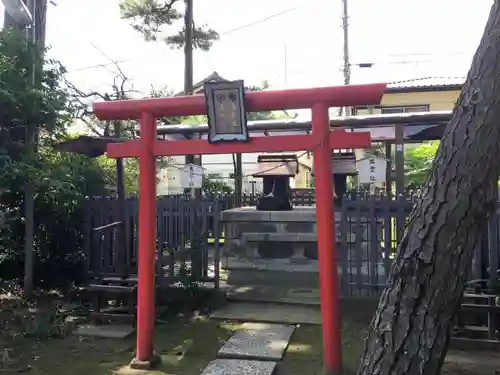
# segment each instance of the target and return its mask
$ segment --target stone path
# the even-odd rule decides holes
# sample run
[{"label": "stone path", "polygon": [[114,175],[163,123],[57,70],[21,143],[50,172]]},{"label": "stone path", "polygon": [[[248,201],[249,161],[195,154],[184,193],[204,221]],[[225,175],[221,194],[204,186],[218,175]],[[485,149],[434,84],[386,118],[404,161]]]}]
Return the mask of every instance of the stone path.
[{"label": "stone path", "polygon": [[274,371],[277,364],[283,357],[296,326],[277,324],[255,323],[244,323],[242,329],[236,332],[217,353],[219,358],[209,363],[201,375],[244,375],[248,374],[263,375],[271,375]]}]

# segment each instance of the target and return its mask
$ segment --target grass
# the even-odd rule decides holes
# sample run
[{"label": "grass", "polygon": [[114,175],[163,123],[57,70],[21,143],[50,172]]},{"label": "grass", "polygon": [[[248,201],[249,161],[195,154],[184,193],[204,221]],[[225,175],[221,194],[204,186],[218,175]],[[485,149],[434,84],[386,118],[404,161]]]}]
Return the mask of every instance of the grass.
[{"label": "grass", "polygon": [[[145,372],[129,370],[127,365],[134,356],[135,344],[134,338],[123,340],[110,340],[81,337],[71,335],[65,338],[37,340],[25,338],[19,338],[10,345],[8,366],[6,370],[19,373],[27,372],[31,375],[59,375],[68,374],[77,375],[140,374]],[[202,318],[196,319],[177,319],[171,322],[157,325],[155,349],[162,359],[162,365],[154,371],[147,374],[154,375],[199,375],[208,362],[215,358],[217,351],[239,326],[238,324],[222,323]]]},{"label": "grass", "polygon": [[[0,303],[0,312],[6,313],[9,318],[2,320],[5,329],[0,333],[0,374],[28,373],[32,375],[61,375],[65,374],[82,375],[134,375],[138,374],[159,375],[199,375],[208,363],[216,358],[217,351],[232,334],[242,327],[240,323],[230,323],[211,320],[202,315],[171,315],[169,320],[157,322],[155,338],[155,350],[162,359],[162,364],[155,371],[145,372],[129,370],[128,364],[135,354],[135,337],[125,340],[111,340],[70,335],[68,331],[51,338],[46,334],[51,326],[51,322],[46,322],[28,335],[31,320],[24,320],[22,325],[13,318],[11,311],[21,311],[23,304]],[[321,326],[301,325],[296,329],[283,361],[279,366],[278,375],[320,374],[322,366],[322,341]],[[363,347],[363,335],[372,310],[358,301],[351,303],[344,301],[343,306],[344,323],[343,328],[343,344],[344,366],[347,374],[355,373]],[[2,353],[3,348],[9,349]],[[344,317],[350,317],[348,322]]]},{"label": "grass", "polygon": [[[134,356],[135,344],[134,338],[123,340],[110,340],[84,337],[70,336],[63,338],[44,339],[20,338],[10,344],[8,367],[3,369],[15,373],[28,373],[32,375],[61,375],[65,374],[80,375],[133,375],[137,374],[160,375],[199,375],[208,363],[214,359],[219,349],[235,330],[240,329],[241,325],[237,323],[219,322],[201,317],[195,319],[177,319],[173,321],[157,325],[155,349],[162,359],[162,363],[155,371],[145,372],[130,370],[127,365]],[[301,325],[296,330],[278,373],[290,375],[317,374],[322,370],[322,351],[321,326],[311,326]],[[362,338],[363,326],[356,324],[344,324],[344,362],[347,374],[354,373],[357,367],[362,347]]]},{"label": "grass", "polygon": [[[311,325],[298,327],[293,336],[281,366],[280,373],[288,375],[319,374],[322,370],[322,360],[323,356],[322,345],[322,327],[318,325]],[[344,321],[343,328],[343,359],[344,373],[348,375],[356,373],[364,346],[364,339],[365,325],[358,322],[350,323]]]}]

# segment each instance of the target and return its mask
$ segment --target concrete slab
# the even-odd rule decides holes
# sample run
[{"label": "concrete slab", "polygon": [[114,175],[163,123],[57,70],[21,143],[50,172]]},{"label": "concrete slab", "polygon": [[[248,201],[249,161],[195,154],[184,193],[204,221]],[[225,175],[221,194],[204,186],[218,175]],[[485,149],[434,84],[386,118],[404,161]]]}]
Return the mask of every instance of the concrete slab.
[{"label": "concrete slab", "polygon": [[80,326],[75,330],[73,332],[74,335],[83,336],[89,336],[102,338],[119,339],[125,339],[131,335],[136,331],[133,327],[121,325],[93,325],[89,324]]},{"label": "concrete slab", "polygon": [[272,360],[276,361],[281,360],[288,345],[295,328],[294,326],[286,325],[259,323],[244,323],[241,330],[235,333],[218,352],[218,357],[229,358],[264,360],[268,361]]},{"label": "concrete slab", "polygon": [[276,362],[271,362],[230,359],[218,359],[209,363],[201,375],[271,375],[274,371],[276,366]]},{"label": "concrete slab", "polygon": [[216,310],[211,314],[211,318],[215,319],[254,322],[283,323],[292,324],[321,324],[321,314],[319,306],[311,305],[291,305],[275,303],[230,302],[222,308]]}]

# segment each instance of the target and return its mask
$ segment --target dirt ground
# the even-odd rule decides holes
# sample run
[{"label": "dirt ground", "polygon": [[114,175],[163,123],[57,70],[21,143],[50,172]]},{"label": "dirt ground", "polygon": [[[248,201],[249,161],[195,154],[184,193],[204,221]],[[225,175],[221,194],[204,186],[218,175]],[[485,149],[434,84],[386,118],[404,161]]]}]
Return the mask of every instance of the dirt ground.
[{"label": "dirt ground", "polygon": [[496,375],[500,374],[500,353],[492,352],[469,352],[449,350],[442,372],[443,375]]},{"label": "dirt ground", "polygon": [[[57,335],[50,337],[27,335],[23,332],[10,331],[3,323],[0,333],[0,374],[61,375],[65,374],[82,375],[199,375],[207,364],[216,357],[217,351],[232,334],[242,327],[240,323],[211,320],[202,315],[189,316],[180,316],[157,323],[155,349],[162,359],[162,364],[157,370],[150,372],[131,371],[127,366],[134,355],[135,337],[125,340],[108,340],[74,336],[69,332],[56,331]],[[321,325],[298,325],[283,360],[278,366],[277,375],[309,375],[321,374],[322,364],[322,346]],[[500,375],[500,354],[491,352],[470,352],[450,351],[446,359],[442,374],[451,375]],[[368,315],[361,317],[350,311],[344,314],[343,335],[343,360],[346,375],[355,375],[364,345],[363,341]],[[367,311],[358,307],[357,311]]]},{"label": "dirt ground", "polygon": [[[199,375],[207,364],[216,357],[217,351],[240,325],[235,323],[219,322],[202,318],[178,320],[158,325],[156,333],[156,349],[162,360],[162,365],[155,371],[148,373],[129,370],[127,366],[134,354],[135,342],[134,338],[123,340],[109,340],[78,337],[71,335],[64,338],[56,338],[39,340],[21,337],[17,342],[10,346],[9,357],[0,371],[7,374],[25,373],[35,375],[61,375],[70,373],[76,375],[143,375]],[[278,368],[277,375],[288,375],[321,374],[322,347],[321,338],[321,327],[316,325],[302,326],[297,328],[284,358]],[[452,351],[448,356],[442,373],[448,375],[500,375],[500,357],[495,353],[476,353]],[[344,325],[343,340],[344,367],[346,375],[356,374],[359,359],[363,349],[363,327],[355,323]]]}]

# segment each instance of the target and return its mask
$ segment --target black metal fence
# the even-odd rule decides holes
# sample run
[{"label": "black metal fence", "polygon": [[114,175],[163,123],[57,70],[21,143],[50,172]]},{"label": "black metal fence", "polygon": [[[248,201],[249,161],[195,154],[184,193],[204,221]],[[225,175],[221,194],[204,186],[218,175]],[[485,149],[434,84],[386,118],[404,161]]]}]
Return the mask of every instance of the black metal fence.
[{"label": "black metal fence", "polygon": [[[385,285],[397,246],[403,234],[404,228],[417,196],[410,195],[393,198],[360,194],[353,194],[338,200],[337,212],[341,214],[337,224],[339,268],[342,294],[346,296],[378,296]],[[193,200],[187,197],[172,197],[162,197],[157,200],[157,285],[168,286],[180,280],[187,269],[192,280],[219,282],[219,239],[223,236],[219,223],[220,211],[233,207],[233,196]],[[137,270],[138,199],[134,197],[126,200],[122,209],[117,199],[97,198],[88,200],[85,228],[85,246],[89,275],[94,278],[121,275],[135,275]],[[482,242],[476,247],[468,279],[496,281],[499,266],[500,214],[495,214],[485,228]],[[306,193],[307,198],[298,198],[304,205],[315,198],[313,194]]]},{"label": "black metal fence", "polygon": [[[220,231],[219,218],[223,202],[217,199],[193,200],[183,197],[162,197],[157,200],[157,246],[156,269],[157,285],[167,286],[179,281],[183,278],[188,278],[193,281],[211,281],[218,283],[219,262],[218,253]],[[134,197],[125,200],[121,206],[119,199],[106,198],[92,198],[87,201],[87,212],[85,226],[85,249],[89,277],[94,278],[135,275],[137,271],[138,231],[138,199]],[[209,244],[208,238],[214,239],[213,245]],[[209,247],[215,250],[209,253]]]},{"label": "black metal fence", "polygon": [[340,222],[337,226],[339,232],[340,248],[339,254],[341,282],[341,291],[344,296],[352,296],[375,297],[384,289],[397,246],[403,234],[405,224],[414,205],[415,197],[411,196],[402,196],[396,199],[392,199],[385,196],[371,196],[359,194],[352,196],[343,197],[338,207],[340,214]]},{"label": "black metal fence", "polygon": [[[415,203],[417,196],[411,194],[394,198],[389,198],[385,196],[371,196],[359,194],[355,196],[344,197],[337,208],[341,212],[340,221],[337,225],[338,237],[340,241],[339,252],[339,272],[341,280],[341,291],[344,296],[352,296],[375,297],[379,296],[386,284],[394,256]],[[478,289],[483,291],[493,284],[498,284],[500,237],[500,211],[491,217],[483,232],[482,240],[475,248],[467,279]]]}]

